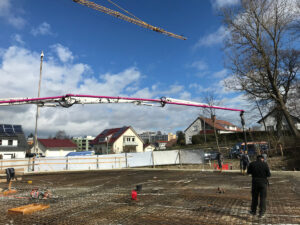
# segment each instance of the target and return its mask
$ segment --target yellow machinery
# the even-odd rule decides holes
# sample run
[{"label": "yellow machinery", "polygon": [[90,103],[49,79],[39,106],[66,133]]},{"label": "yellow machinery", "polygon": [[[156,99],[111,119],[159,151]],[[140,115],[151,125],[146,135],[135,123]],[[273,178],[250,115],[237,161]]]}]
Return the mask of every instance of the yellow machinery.
[{"label": "yellow machinery", "polygon": [[[167,31],[161,28],[153,26],[139,19],[131,14],[134,18],[127,16],[119,12],[105,7],[97,4],[93,2],[86,0],[72,0],[75,2],[84,5],[88,7],[96,10],[110,15],[115,17],[126,21],[137,25],[163,34],[168,36],[183,40],[186,40],[187,38],[180,35],[175,34]],[[115,5],[124,11],[130,14],[129,12],[123,9],[116,4],[111,1],[112,0],[107,0],[111,3]]]}]

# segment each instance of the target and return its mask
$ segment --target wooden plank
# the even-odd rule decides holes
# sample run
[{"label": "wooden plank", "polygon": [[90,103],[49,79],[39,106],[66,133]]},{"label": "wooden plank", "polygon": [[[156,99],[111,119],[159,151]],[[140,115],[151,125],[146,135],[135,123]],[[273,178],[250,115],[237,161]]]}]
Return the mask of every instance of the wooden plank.
[{"label": "wooden plank", "polygon": [[[27,159],[21,159],[7,160],[2,159],[1,161],[0,159],[0,162],[28,162],[30,160]],[[31,159],[30,159],[31,162],[33,160]]]},{"label": "wooden plank", "polygon": [[15,208],[10,209],[9,208],[8,213],[13,213],[25,215],[26,214],[30,214],[34,212],[44,210],[50,207],[50,205],[41,204],[33,203],[35,204],[31,204],[22,206]]},{"label": "wooden plank", "polygon": [[[52,164],[56,165],[57,164],[57,165],[61,164],[66,165],[67,163],[39,163],[34,165],[54,165]],[[83,163],[85,162],[79,163],[75,163],[69,162],[68,161],[68,165],[77,164],[97,164],[97,162],[87,162]],[[99,164],[106,163],[115,163],[115,161],[107,162],[103,162],[99,161]],[[119,161],[116,163],[123,162],[127,162],[125,161]]]},{"label": "wooden plank", "polygon": [[14,194],[17,193],[17,190],[13,189],[9,190],[6,191],[2,192],[1,193],[1,194],[6,195]]},{"label": "wooden plank", "polygon": [[[63,158],[57,158],[57,159],[55,158],[53,159],[45,157],[43,158],[37,158],[36,157],[35,162],[40,161],[49,161],[64,160],[64,161],[68,158],[67,157]],[[97,159],[97,157],[83,158],[76,158],[74,157],[73,159],[73,156],[71,156],[67,159],[76,160],[81,159],[86,160]],[[98,159],[113,159],[117,158],[118,159],[123,159],[121,158],[125,159],[125,157],[102,157]]]},{"label": "wooden plank", "polygon": [[29,165],[27,164],[15,164],[13,165],[4,165],[1,167],[2,169],[9,168],[22,167],[26,167]]}]

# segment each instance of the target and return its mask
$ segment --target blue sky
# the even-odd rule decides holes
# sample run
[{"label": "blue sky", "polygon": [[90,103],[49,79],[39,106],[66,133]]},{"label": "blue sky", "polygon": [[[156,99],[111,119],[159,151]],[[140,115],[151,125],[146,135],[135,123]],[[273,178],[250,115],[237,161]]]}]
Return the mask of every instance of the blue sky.
[{"label": "blue sky", "polygon": [[[247,105],[240,93],[234,93],[225,89],[221,82],[231,74],[224,66],[224,57],[222,51],[223,39],[226,35],[226,30],[222,25],[218,12],[218,7],[236,5],[238,0],[202,0],[163,0],[140,1],[136,0],[119,0],[115,2],[149,24],[160,27],[168,31],[187,37],[185,41],[169,37],[146,29],[75,3],[71,0],[0,0],[0,75],[3,80],[0,89],[1,98],[20,97],[36,97],[39,75],[40,51],[45,51],[41,96],[51,96],[69,93],[78,94],[110,95],[152,98],[167,97],[203,102],[207,92],[213,92],[223,106],[245,108]],[[113,106],[93,105],[91,106],[75,106],[69,109],[42,109],[39,124],[40,136],[54,135],[57,130],[64,130],[72,136],[85,135],[96,135],[106,128],[130,125],[139,132],[150,130],[155,131],[174,132],[185,129],[202,111],[198,109],[177,107],[156,108],[129,106]],[[27,133],[34,130],[35,106],[14,106],[0,109],[2,123],[22,124]],[[238,113],[222,112],[216,115],[239,125]],[[105,0],[94,0],[99,4],[117,10],[117,8]]]}]

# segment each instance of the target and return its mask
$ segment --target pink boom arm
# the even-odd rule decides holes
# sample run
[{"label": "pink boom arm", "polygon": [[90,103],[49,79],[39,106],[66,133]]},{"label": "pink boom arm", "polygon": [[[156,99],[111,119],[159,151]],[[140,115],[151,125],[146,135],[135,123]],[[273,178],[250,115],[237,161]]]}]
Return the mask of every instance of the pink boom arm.
[{"label": "pink boom arm", "polygon": [[[180,100],[176,101],[176,100],[166,98],[158,99],[133,98],[129,97],[104,96],[84,95],[66,94],[68,95],[60,96],[49,97],[37,98],[11,99],[9,100],[0,101],[0,106],[3,105],[7,105],[28,104],[36,104],[51,103],[62,102],[66,99],[71,98],[78,99],[76,100],[83,98],[100,99],[115,100],[126,100],[134,102],[147,102],[160,103],[163,107],[165,104],[178,105],[207,108],[213,108],[223,110],[235,111],[244,112],[244,110],[240,109],[229,108],[216,106],[211,106],[204,104],[199,103]],[[87,104],[90,102],[79,103],[81,102],[76,102],[74,103],[83,104]]]}]

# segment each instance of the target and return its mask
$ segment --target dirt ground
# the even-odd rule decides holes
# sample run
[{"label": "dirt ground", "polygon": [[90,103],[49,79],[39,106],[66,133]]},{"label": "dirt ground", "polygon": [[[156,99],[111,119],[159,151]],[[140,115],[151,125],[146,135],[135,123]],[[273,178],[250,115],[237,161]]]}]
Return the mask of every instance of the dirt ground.
[{"label": "dirt ground", "polygon": [[[18,193],[12,196],[0,196],[0,224],[27,224],[70,224],[74,225],[81,224],[87,225],[106,224],[114,225],[141,224],[256,224],[300,224],[300,172],[280,172],[272,174],[268,191],[268,200],[266,217],[262,219],[248,214],[251,198],[251,177],[232,172],[221,173],[215,172],[206,172],[191,170],[141,169],[130,169],[126,170],[118,170],[46,174],[24,176],[22,181],[12,182]],[[28,215],[16,215],[7,213],[8,209],[28,204],[38,202],[51,205],[48,209]],[[33,200],[28,197],[33,186],[42,189],[50,189],[54,195],[51,200]],[[138,184],[142,184],[142,190],[138,195],[138,201],[131,200],[131,191]],[[7,183],[0,183],[0,188],[7,188]],[[225,193],[218,193],[218,187],[224,189]],[[28,184],[29,179],[33,184]]]}]

